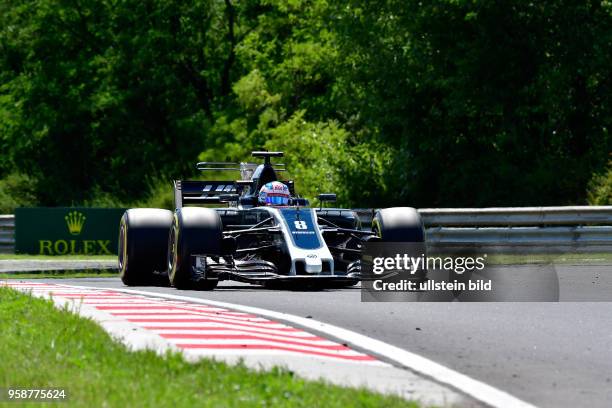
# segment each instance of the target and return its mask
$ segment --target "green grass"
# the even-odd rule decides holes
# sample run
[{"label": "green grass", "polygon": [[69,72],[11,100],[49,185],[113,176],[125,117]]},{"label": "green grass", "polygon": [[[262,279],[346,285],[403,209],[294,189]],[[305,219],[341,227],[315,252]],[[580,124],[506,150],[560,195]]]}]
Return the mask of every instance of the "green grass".
[{"label": "green grass", "polygon": [[151,351],[130,352],[121,344],[114,341],[94,322],[64,310],[58,310],[48,301],[0,287],[0,355],[2,359],[0,366],[0,387],[43,388],[65,388],[70,402],[65,406],[86,407],[316,407],[416,407],[420,405],[392,396],[384,396],[361,389],[342,388],[322,382],[305,381],[285,370],[277,369],[263,373],[251,371],[243,366],[231,366],[209,360],[203,360],[197,363],[187,363],[179,353],[169,353],[162,357]]},{"label": "green grass", "polygon": [[114,270],[59,270],[57,271],[27,272],[5,273],[0,273],[0,279],[41,279],[45,278],[46,279],[50,278],[54,279],[73,278],[109,277],[118,277],[118,271]]},{"label": "green grass", "polygon": [[560,264],[585,264],[608,263],[612,262],[612,253],[568,253],[564,254],[488,254],[487,259],[487,264],[500,265],[537,264],[547,263]]},{"label": "green grass", "polygon": [[18,254],[0,254],[0,261],[5,260],[34,260],[57,261],[86,260],[109,261],[117,261],[117,255],[60,255],[56,256],[42,255]]}]

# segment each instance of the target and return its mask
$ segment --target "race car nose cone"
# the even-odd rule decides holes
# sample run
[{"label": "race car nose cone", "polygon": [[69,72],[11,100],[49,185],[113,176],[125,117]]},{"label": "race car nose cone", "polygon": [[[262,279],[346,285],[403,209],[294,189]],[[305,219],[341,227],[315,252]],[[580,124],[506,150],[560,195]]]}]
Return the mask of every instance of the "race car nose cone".
[{"label": "race car nose cone", "polygon": [[318,273],[322,272],[322,263],[321,259],[317,256],[308,255],[305,259],[305,271],[308,273]]}]

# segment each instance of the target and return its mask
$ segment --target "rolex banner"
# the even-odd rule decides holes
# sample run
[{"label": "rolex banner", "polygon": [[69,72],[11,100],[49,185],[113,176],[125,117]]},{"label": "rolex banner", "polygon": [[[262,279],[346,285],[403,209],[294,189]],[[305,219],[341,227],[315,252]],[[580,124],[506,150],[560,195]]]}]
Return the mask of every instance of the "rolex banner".
[{"label": "rolex banner", "polygon": [[15,253],[21,253],[47,255],[110,255],[117,254],[119,224],[125,209],[113,208],[93,208],[59,207],[47,208],[40,207],[36,208],[16,208],[15,213]]}]

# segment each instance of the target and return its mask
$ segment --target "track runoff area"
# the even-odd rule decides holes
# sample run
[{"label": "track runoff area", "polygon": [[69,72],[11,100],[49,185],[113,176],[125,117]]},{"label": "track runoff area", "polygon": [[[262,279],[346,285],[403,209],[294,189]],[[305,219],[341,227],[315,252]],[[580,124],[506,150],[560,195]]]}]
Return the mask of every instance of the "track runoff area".
[{"label": "track runoff area", "polygon": [[20,280],[7,280],[0,284],[39,297],[51,299],[58,308],[67,306],[73,311],[96,321],[117,340],[123,342],[133,349],[152,349],[162,354],[168,350],[179,350],[191,361],[203,358],[212,358],[230,363],[242,362],[253,369],[268,369],[274,366],[284,367],[307,379],[324,379],[331,383],[346,386],[364,386],[374,391],[398,395],[427,405],[473,407],[530,407],[531,405],[495,388],[464,375],[418,355],[363,335],[311,319],[258,308],[185,296],[118,288],[99,288]]}]

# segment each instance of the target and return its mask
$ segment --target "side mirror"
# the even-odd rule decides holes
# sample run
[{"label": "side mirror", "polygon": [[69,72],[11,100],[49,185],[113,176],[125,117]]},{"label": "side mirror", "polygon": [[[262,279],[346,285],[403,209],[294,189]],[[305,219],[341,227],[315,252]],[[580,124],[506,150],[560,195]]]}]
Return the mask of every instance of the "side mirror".
[{"label": "side mirror", "polygon": [[337,195],[334,193],[322,193],[324,194],[319,194],[318,197],[319,201],[323,202],[324,201],[335,202],[337,199]]},{"label": "side mirror", "polygon": [[319,194],[317,197],[320,203],[320,208],[322,208],[323,204],[323,202],[335,202],[337,199],[337,195],[334,193],[321,193],[323,194]]}]

